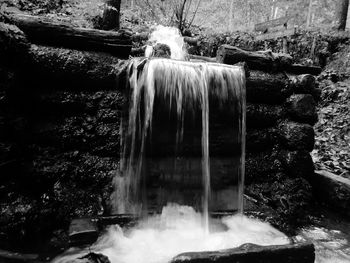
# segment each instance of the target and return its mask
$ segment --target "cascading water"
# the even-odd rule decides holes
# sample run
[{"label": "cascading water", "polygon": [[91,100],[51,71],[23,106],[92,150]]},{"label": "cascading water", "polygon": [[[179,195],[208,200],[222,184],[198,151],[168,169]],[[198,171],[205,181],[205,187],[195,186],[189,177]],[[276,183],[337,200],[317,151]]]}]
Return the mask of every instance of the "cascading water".
[{"label": "cascading water", "polygon": [[[185,60],[187,56],[187,53],[185,47],[185,43],[183,37],[182,37],[180,32],[177,28],[167,27],[160,25],[158,25],[152,33],[148,41],[152,44],[164,44],[168,46],[169,46],[171,53],[171,57],[172,59],[181,60]],[[151,57],[151,56],[153,52],[153,46],[151,45],[146,45],[145,57]]]},{"label": "cascading water", "polygon": [[[180,253],[192,251],[204,251],[225,249],[239,246],[245,243],[253,243],[261,245],[279,245],[289,243],[289,239],[282,233],[265,223],[246,218],[243,214],[243,198],[245,151],[245,120],[246,116],[245,91],[245,76],[242,67],[211,63],[191,62],[170,59],[151,58],[133,60],[128,69],[128,83],[130,91],[130,107],[127,115],[122,118],[121,126],[122,148],[120,169],[114,180],[115,191],[112,196],[115,213],[130,213],[143,215],[137,225],[130,229],[122,229],[118,226],[111,226],[108,230],[89,250],[106,255],[112,263],[166,263]],[[177,170],[177,165],[180,152],[184,152],[183,146],[189,123],[199,126],[201,131],[193,136],[200,136],[200,150],[195,152],[200,155],[201,197],[200,207],[190,206],[193,194],[179,205],[174,203],[167,191],[162,195],[163,201],[159,204],[164,204],[160,214],[149,215],[148,199],[147,168],[146,161],[147,147],[152,146],[154,122],[159,121],[155,116],[157,112],[166,115],[176,123],[161,123],[175,128],[174,135],[173,170]],[[212,178],[218,175],[211,173],[210,152],[210,117],[216,109],[220,112],[213,114],[226,115],[225,124],[239,131],[234,136],[238,137],[239,169],[233,168],[239,176],[232,173],[231,178],[238,177],[238,198],[229,201],[237,203],[238,215],[214,219],[209,217]],[[178,31],[162,27],[152,36],[156,42],[161,43],[165,33],[167,39],[178,38]],[[176,43],[170,41],[171,49],[177,55],[172,58],[184,59],[183,40]],[[78,256],[69,250],[66,255],[57,259],[54,263],[62,263]],[[177,185],[178,180],[172,171],[170,184]],[[88,251],[84,250],[77,253],[84,254]],[[183,186],[190,183],[185,180]],[[184,192],[182,188],[176,192]],[[196,141],[192,136],[191,141]],[[183,159],[190,158],[186,155]]]},{"label": "cascading water", "polygon": [[[131,97],[129,116],[125,137],[123,143],[124,148],[121,169],[122,176],[125,180],[122,185],[121,175],[116,178],[116,201],[118,212],[139,213],[146,210],[146,201],[142,196],[142,176],[146,139],[151,133],[154,102],[156,98],[166,101],[169,113],[173,107],[177,115],[177,144],[181,144],[181,139],[184,130],[183,121],[188,108],[193,113],[198,109],[201,113],[202,132],[201,137],[202,151],[202,175],[203,193],[202,204],[203,220],[205,228],[208,232],[209,202],[211,190],[210,183],[209,132],[209,99],[218,101],[221,107],[227,106],[236,108],[239,112],[240,140],[242,142],[241,173],[240,177],[244,176],[245,106],[244,71],[239,67],[222,65],[211,63],[196,63],[163,59],[151,59],[147,61],[135,61],[131,64],[129,69]],[[242,212],[243,204],[239,204],[240,212]],[[240,189],[239,194],[243,195],[244,190]],[[244,186],[242,177],[240,187]],[[243,203],[243,198],[238,199]],[[126,194],[123,198],[121,193]]]}]

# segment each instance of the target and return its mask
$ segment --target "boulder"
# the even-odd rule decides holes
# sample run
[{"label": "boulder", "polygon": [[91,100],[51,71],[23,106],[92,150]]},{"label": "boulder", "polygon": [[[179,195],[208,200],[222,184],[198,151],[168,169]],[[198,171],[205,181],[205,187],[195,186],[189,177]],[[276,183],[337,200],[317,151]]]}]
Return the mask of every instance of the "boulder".
[{"label": "boulder", "polygon": [[290,116],[293,120],[305,123],[308,123],[312,125],[316,123],[318,119],[317,113],[316,110],[316,104],[314,99],[312,95],[308,94],[295,94],[288,98],[287,103],[288,112]]},{"label": "boulder", "polygon": [[279,133],[282,142],[287,149],[292,150],[306,150],[310,152],[313,150],[314,144],[314,130],[312,126],[308,124],[304,124],[295,122],[290,122],[286,121],[281,123],[278,127],[279,129]]}]

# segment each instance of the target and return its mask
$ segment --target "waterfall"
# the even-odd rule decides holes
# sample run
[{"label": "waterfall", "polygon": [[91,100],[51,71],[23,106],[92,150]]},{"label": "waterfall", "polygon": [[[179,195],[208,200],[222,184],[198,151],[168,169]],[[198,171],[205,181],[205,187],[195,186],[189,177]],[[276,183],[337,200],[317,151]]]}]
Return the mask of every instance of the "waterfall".
[{"label": "waterfall", "polygon": [[[114,195],[117,212],[141,214],[147,210],[147,199],[144,194],[147,190],[144,181],[145,174],[143,166],[145,155],[146,139],[151,136],[155,100],[161,101],[165,111],[176,113],[177,124],[176,139],[176,149],[182,142],[182,136],[184,129],[184,116],[189,113],[194,114],[200,112],[202,126],[201,139],[201,151],[202,187],[203,191],[202,198],[202,211],[204,228],[208,231],[209,219],[209,206],[211,191],[210,180],[209,129],[209,110],[210,101],[217,101],[221,108],[234,108],[238,113],[239,133],[241,144],[241,152],[239,184],[239,212],[243,211],[244,158],[245,146],[245,75],[241,67],[224,65],[212,63],[190,62],[166,59],[153,58],[153,59],[134,60],[129,66],[128,79],[130,91],[130,104],[129,115],[123,119],[122,127],[124,127],[122,142],[123,149],[121,161],[120,172],[115,180],[116,189]],[[232,127],[234,122],[232,119]]]},{"label": "waterfall", "polygon": [[129,228],[122,228],[118,225],[112,225],[91,247],[74,252],[70,251],[54,260],[55,263],[67,262],[92,251],[106,255],[112,263],[161,263],[170,262],[175,256],[185,252],[193,252],[229,249],[247,243],[262,245],[282,245],[290,242],[287,236],[267,224],[240,214],[217,218],[209,218],[209,206],[211,195],[211,177],[216,175],[210,173],[210,112],[217,106],[221,115],[230,110],[236,113],[234,118],[225,125],[237,126],[239,141],[240,163],[238,183],[240,197],[232,202],[238,201],[238,209],[242,214],[243,206],[245,127],[245,81],[243,69],[237,66],[228,66],[210,63],[195,63],[166,59],[143,59],[134,61],[129,65],[128,82],[130,93],[130,107],[127,115],[123,117],[121,126],[122,142],[121,162],[119,173],[115,178],[115,189],[113,201],[119,213],[138,213],[147,212],[147,192],[145,158],[147,154],[148,139],[152,139],[153,125],[156,121],[156,109],[161,104],[160,110],[174,115],[176,121],[173,141],[176,142],[174,159],[176,159],[176,153],[181,147],[187,127],[186,122],[187,115],[197,115],[201,123],[201,150],[202,200],[200,212],[188,205],[170,203],[161,208],[161,213],[141,217],[136,226]]}]

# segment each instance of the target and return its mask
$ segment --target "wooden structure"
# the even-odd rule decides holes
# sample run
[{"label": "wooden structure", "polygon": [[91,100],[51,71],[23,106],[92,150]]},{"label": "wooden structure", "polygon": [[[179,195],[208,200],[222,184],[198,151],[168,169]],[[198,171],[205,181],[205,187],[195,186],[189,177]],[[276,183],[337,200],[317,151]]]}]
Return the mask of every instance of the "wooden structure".
[{"label": "wooden structure", "polygon": [[260,246],[252,244],[245,244],[237,248],[218,251],[196,252],[189,252],[181,254],[172,259],[171,263],[180,263],[184,262],[191,263],[229,263],[227,262],[236,263],[278,263],[276,262],[292,263],[296,262],[301,263],[313,263],[315,259],[315,249],[313,244],[309,243],[282,245],[268,246]]},{"label": "wooden structure", "polygon": [[290,20],[294,17],[290,16],[286,16],[280,18],[271,20],[261,23],[256,24],[255,27],[255,31],[261,33],[261,35],[257,36],[258,41],[259,40],[263,40],[274,39],[280,37],[284,37],[288,36],[293,35],[295,34],[295,30],[294,25],[290,23]]},{"label": "wooden structure", "polygon": [[283,37],[283,53],[288,53],[288,43],[286,37],[289,36],[294,35],[296,29],[292,23],[290,23],[290,20],[294,17],[290,16],[286,16],[280,18],[261,23],[255,25],[255,30],[256,32],[260,32],[261,34],[256,37],[257,40],[265,40],[274,39],[278,38]]}]

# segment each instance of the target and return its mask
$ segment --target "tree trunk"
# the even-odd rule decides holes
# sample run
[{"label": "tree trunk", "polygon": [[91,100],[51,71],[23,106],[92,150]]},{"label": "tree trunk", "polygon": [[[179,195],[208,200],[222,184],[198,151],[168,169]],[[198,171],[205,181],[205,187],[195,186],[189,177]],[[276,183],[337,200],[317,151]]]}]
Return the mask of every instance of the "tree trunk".
[{"label": "tree trunk", "polygon": [[35,85],[49,86],[52,88],[60,90],[65,89],[105,90],[119,89],[121,90],[125,88],[127,67],[128,61],[119,59],[104,53],[86,51],[82,51],[59,48],[31,45],[29,49],[29,61],[23,65],[23,72],[28,80],[36,83]]},{"label": "tree trunk", "polygon": [[120,10],[121,0],[106,0],[105,5],[105,7],[103,15],[103,23],[102,28],[105,30],[119,30],[120,26]]},{"label": "tree trunk", "polygon": [[90,50],[94,51],[107,52],[115,56],[126,58],[129,56],[132,43],[130,34],[124,31],[114,32],[100,30],[81,28],[76,28],[66,23],[51,21],[42,17],[27,15],[19,13],[7,13],[7,21],[14,24],[25,33],[29,41],[36,44],[40,44],[63,47],[85,50]]},{"label": "tree trunk", "polygon": [[308,14],[307,15],[306,27],[309,28],[311,24],[311,16],[312,10],[313,0],[309,0]]},{"label": "tree trunk", "polygon": [[239,62],[247,62],[249,69],[262,70],[279,71],[283,71],[292,65],[292,57],[288,55],[284,54],[280,54],[269,52],[262,52],[260,51],[256,52],[247,51],[231,46],[227,45],[223,45],[218,48],[217,54],[217,61],[220,63],[229,64],[233,65]]},{"label": "tree trunk", "polygon": [[338,30],[344,31],[346,27],[347,18],[349,5],[349,0],[337,0],[339,1],[338,18]]},{"label": "tree trunk", "polygon": [[284,263],[313,263],[315,259],[315,249],[313,244],[296,244],[288,245],[266,246],[260,246],[252,244],[245,244],[237,248],[229,249],[220,251],[204,252],[189,252],[181,254],[172,259],[171,263],[179,263],[183,262],[192,263],[212,263],[210,262],[221,263],[231,262],[252,263],[266,262],[275,263],[280,263],[282,258]]}]

